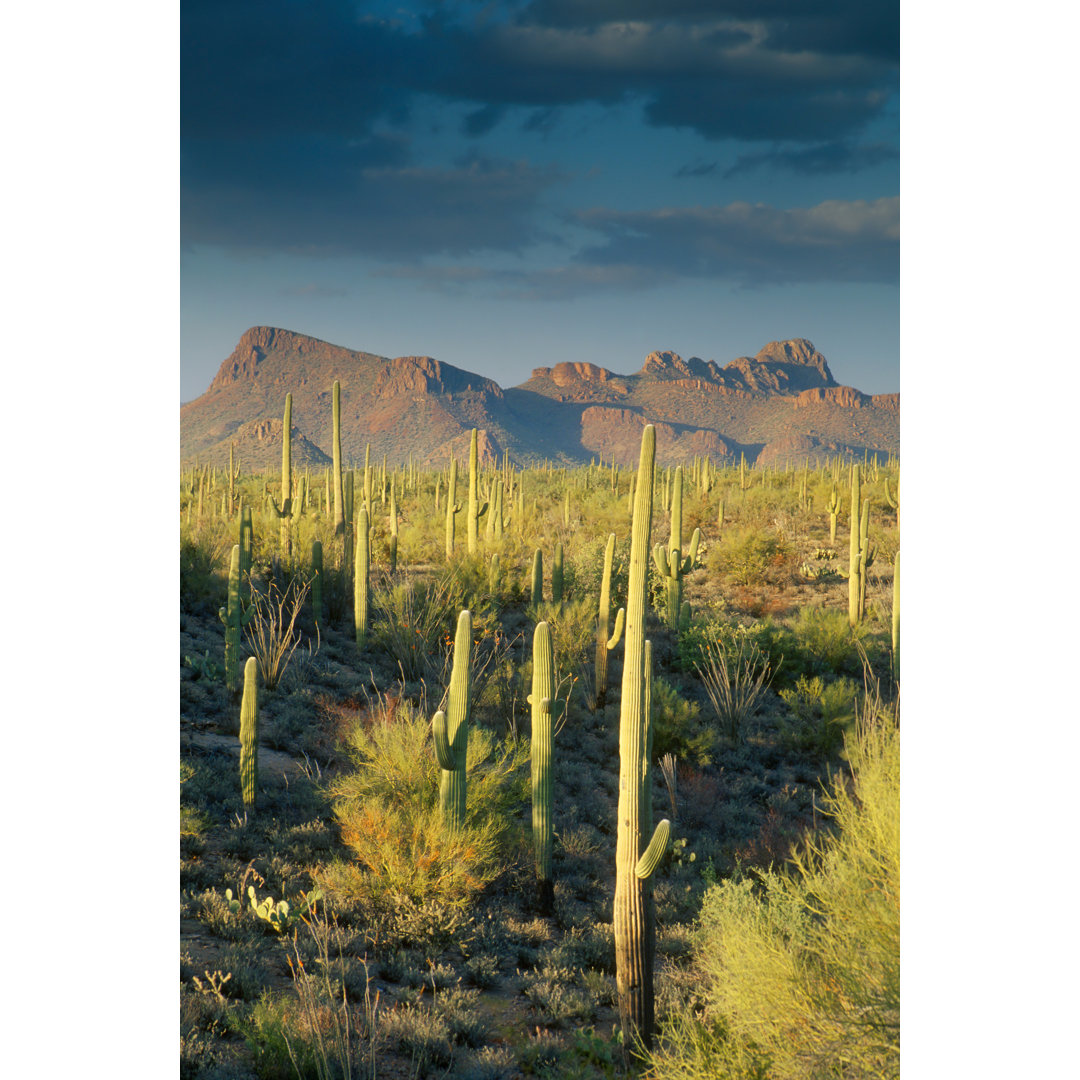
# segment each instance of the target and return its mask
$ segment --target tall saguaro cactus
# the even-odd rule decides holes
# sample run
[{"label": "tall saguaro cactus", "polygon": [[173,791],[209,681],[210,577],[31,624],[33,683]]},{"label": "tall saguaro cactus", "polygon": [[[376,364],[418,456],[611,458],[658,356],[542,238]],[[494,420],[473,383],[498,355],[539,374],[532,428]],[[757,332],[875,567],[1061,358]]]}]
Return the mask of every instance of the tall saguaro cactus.
[{"label": "tall saguaro cactus", "polygon": [[231,552],[228,583],[227,606],[219,609],[219,616],[225,626],[225,666],[226,684],[229,691],[233,692],[238,688],[240,631],[250,620],[255,608],[249,607],[245,609],[241,597],[241,545],[234,545]]},{"label": "tall saguaro cactus", "polygon": [[448,560],[452,559],[455,540],[455,515],[460,512],[461,506],[456,501],[457,477],[457,460],[451,457],[448,487],[446,515],[446,533],[445,544],[446,556]]},{"label": "tall saguaro cactus", "polygon": [[333,432],[332,436],[334,525],[335,536],[345,537],[345,514],[342,472],[341,425],[341,399],[340,382],[336,379],[333,384],[332,397]]},{"label": "tall saguaro cactus", "polygon": [[395,480],[391,476],[390,491],[390,528],[389,551],[389,567],[391,575],[396,572],[397,564],[398,540],[398,516],[395,491]]},{"label": "tall saguaro cactus", "polygon": [[531,706],[531,738],[532,826],[538,887],[538,904],[542,914],[549,915],[553,912],[554,898],[551,865],[553,834],[553,713],[555,709],[555,693],[551,631],[548,622],[539,622],[534,630],[532,687],[528,700]]},{"label": "tall saguaro cactus", "polygon": [[651,791],[646,785],[648,720],[644,633],[655,458],[655,428],[649,424],[643,430],[633,518],[625,628],[626,639],[620,715],[620,762],[614,912],[614,931],[620,1019],[627,1057],[636,1040],[651,1048],[654,1020],[653,972],[655,942],[655,914],[650,877],[666,846],[670,822],[662,821],[643,853],[645,830],[651,821]]},{"label": "tall saguaro cactus", "polygon": [[562,542],[558,542],[555,547],[552,568],[552,579],[551,583],[552,603],[557,606],[561,605],[563,597],[564,573],[564,555]]},{"label": "tall saguaro cactus", "polygon": [[315,538],[312,542],[311,561],[312,576],[311,589],[313,616],[317,628],[321,628],[323,624],[323,553],[321,541]]},{"label": "tall saguaro cactus", "polygon": [[849,552],[849,609],[848,614],[850,626],[855,627],[859,620],[859,606],[861,591],[859,576],[860,566],[860,527],[861,489],[858,463],[853,463],[851,478]]},{"label": "tall saguaro cactus", "polygon": [[616,538],[613,532],[609,535],[605,551],[598,613],[595,664],[595,688],[593,706],[595,710],[605,707],[608,681],[608,652],[616,647],[622,635],[626,609],[619,608],[616,617],[614,631],[609,638],[610,618],[610,589],[614,550]]},{"label": "tall saguaro cactus", "polygon": [[531,588],[531,602],[534,607],[539,607],[543,601],[543,567],[542,552],[540,548],[535,549],[532,571]]},{"label": "tall saguaro cactus", "polygon": [[892,672],[895,680],[899,681],[900,673],[900,554],[898,550],[894,558],[892,613],[891,624],[892,660]]},{"label": "tall saguaro cactus", "polygon": [[246,810],[254,812],[255,808],[258,773],[258,737],[257,660],[251,656],[245,664],[244,675],[244,686],[241,707],[240,734],[240,774],[243,802]]},{"label": "tall saguaro cactus", "polygon": [[368,623],[370,562],[370,532],[367,507],[361,507],[357,516],[355,547],[354,591],[354,614],[356,642],[358,650],[362,650],[366,639]]},{"label": "tall saguaro cactus", "polygon": [[839,493],[834,486],[831,493],[830,499],[826,507],[829,521],[830,537],[830,546],[835,546],[836,540],[836,533],[838,518],[841,507],[841,501]]},{"label": "tall saguaro cactus", "polygon": [[436,757],[441,770],[440,783],[440,804],[443,820],[450,829],[457,829],[464,825],[466,816],[466,769],[468,736],[470,717],[472,626],[471,612],[464,610],[459,615],[455,640],[453,665],[446,712],[439,710],[433,719],[433,732]]},{"label": "tall saguaro cactus", "polygon": [[282,450],[281,501],[280,506],[271,495],[270,500],[273,512],[280,520],[280,548],[282,561],[287,565],[291,557],[291,521],[293,514],[292,474],[291,463],[291,434],[292,394],[286,393],[283,424]]},{"label": "tall saguaro cactus", "polygon": [[469,463],[469,489],[467,514],[468,546],[468,554],[475,554],[478,546],[479,528],[479,520],[488,509],[487,501],[481,506],[479,502],[478,486],[479,482],[478,473],[478,431],[474,428],[471,432]]},{"label": "tall saguaro cactus", "polygon": [[682,557],[682,501],[683,479],[681,466],[676,468],[671,500],[671,528],[667,551],[662,544],[657,544],[653,551],[656,567],[665,581],[667,601],[665,619],[668,626],[675,630],[679,630],[682,613],[682,579],[694,566],[701,537],[700,529],[695,529],[687,558]]}]

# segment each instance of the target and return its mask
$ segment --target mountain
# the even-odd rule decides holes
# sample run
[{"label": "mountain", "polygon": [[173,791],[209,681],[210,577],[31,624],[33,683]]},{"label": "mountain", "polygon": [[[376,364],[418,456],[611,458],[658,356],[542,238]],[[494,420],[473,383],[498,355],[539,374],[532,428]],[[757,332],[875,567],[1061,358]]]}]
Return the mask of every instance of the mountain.
[{"label": "mountain", "polygon": [[707,454],[715,461],[745,453],[748,461],[776,464],[839,453],[861,457],[866,450],[899,451],[899,394],[869,395],[835,382],[824,356],[806,339],[769,343],[753,357],[739,357],[724,366],[664,350],[650,353],[637,373],[625,376],[587,362],[563,362],[534,369],[529,380],[507,391],[491,380],[426,356],[387,357],[351,350],[283,329],[255,326],[244,334],[203,395],[181,406],[181,459],[225,462],[233,443],[245,467],[279,466],[285,394],[293,393],[293,460],[296,465],[324,465],[332,452],[332,381],[342,384],[342,448],[345,461],[361,461],[369,443],[373,461],[403,462],[411,455],[423,465],[443,464],[451,452],[465,458],[471,428],[481,429],[480,455],[495,461],[505,452],[522,465],[548,459],[569,464],[587,462],[594,457],[636,464],[642,426],[656,425],[658,459],[664,463]]}]

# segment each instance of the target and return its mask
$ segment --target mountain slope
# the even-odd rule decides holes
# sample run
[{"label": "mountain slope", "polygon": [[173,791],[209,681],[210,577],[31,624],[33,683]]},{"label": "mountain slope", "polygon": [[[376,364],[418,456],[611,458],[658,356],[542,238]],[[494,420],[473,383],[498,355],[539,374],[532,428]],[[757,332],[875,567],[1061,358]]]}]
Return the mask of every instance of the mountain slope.
[{"label": "mountain slope", "polygon": [[256,327],[246,331],[203,395],[181,407],[181,458],[227,461],[230,442],[242,443],[245,465],[273,465],[274,445],[279,456],[284,394],[293,394],[293,429],[306,461],[315,465],[332,453],[332,382],[342,383],[342,446],[345,460],[360,461],[369,442],[374,461],[404,462],[410,454],[423,465],[442,464],[452,450],[461,456],[472,426],[484,430],[483,455],[497,459],[505,451],[520,464],[551,458],[571,465],[597,456],[633,465],[644,423],[657,424],[657,454],[661,462],[708,454],[715,460],[730,455],[776,463],[837,452],[861,456],[865,450],[899,451],[899,395],[868,395],[836,383],[823,356],[805,339],[769,343],[753,357],[741,357],[722,367],[695,357],[685,360],[671,351],[652,352],[636,374],[621,375],[589,363],[563,363],[535,369],[525,384],[505,391],[494,381],[427,357],[389,358],[352,350],[278,328]]}]

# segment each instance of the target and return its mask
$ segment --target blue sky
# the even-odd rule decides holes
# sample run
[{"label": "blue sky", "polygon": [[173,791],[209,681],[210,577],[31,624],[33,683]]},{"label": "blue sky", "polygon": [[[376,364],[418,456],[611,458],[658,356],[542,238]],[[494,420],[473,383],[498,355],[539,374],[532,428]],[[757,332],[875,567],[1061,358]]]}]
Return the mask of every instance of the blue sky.
[{"label": "blue sky", "polygon": [[301,2],[297,0],[186,0],[181,5],[181,401],[199,396],[247,326],[268,323],[384,355],[427,354],[514,386],[540,365],[582,359],[629,373],[655,348],[726,362],[776,339],[807,336],[826,356],[837,379],[871,393],[899,390],[899,6],[832,0],[545,0],[487,4]]}]

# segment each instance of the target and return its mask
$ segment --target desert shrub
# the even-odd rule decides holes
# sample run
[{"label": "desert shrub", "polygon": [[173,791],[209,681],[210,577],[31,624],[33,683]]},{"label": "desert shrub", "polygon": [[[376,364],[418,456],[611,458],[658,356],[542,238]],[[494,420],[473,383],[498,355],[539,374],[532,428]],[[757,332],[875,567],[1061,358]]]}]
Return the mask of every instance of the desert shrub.
[{"label": "desert shrub", "polygon": [[859,687],[853,680],[843,678],[827,684],[819,677],[800,676],[795,687],[780,690],[780,695],[791,711],[789,716],[781,721],[781,732],[787,746],[824,757],[833,754],[842,746],[844,737],[853,722]]},{"label": "desert shrub", "polygon": [[791,555],[791,551],[785,540],[777,534],[753,529],[743,529],[724,534],[724,541],[711,550],[706,561],[707,568],[713,573],[718,572],[725,574],[731,581],[745,586],[760,585],[775,579]]},{"label": "desert shrub", "polygon": [[729,879],[708,889],[702,907],[694,967],[705,984],[703,1009],[683,1009],[665,1025],[649,1074],[659,1079],[734,1076],[787,1078],[897,1076],[899,1069],[899,732],[896,723],[871,705],[864,708],[856,733],[846,741],[853,781],[837,784],[825,804],[834,828],[809,843],[787,872],[759,871],[754,878]]},{"label": "desert shrub", "polygon": [[546,964],[538,970],[527,974],[523,978],[523,992],[538,1016],[548,1026],[560,1026],[569,1022],[578,1022],[594,1018],[596,1006],[588,994],[574,985],[575,971]]},{"label": "desert shrub", "polygon": [[404,679],[409,681],[434,680],[440,674],[447,637],[452,641],[454,625],[458,614],[456,591],[449,576],[423,581],[407,576],[403,580],[393,581],[387,578],[376,594],[377,614],[373,627],[375,642],[388,652],[398,666]]},{"label": "desert shrub", "polygon": [[749,635],[736,633],[729,641],[708,642],[702,649],[698,670],[720,726],[733,741],[737,738],[742,727],[759,706],[770,677],[769,659]]},{"label": "desert shrub", "polygon": [[274,690],[282,678],[301,640],[301,633],[296,624],[310,587],[308,582],[293,578],[283,592],[273,579],[262,590],[253,585],[251,591],[251,619],[246,628],[246,637],[251,654],[255,657],[263,685],[268,690]]},{"label": "desert shrub", "polygon": [[700,705],[682,697],[666,678],[654,677],[652,681],[651,714],[653,733],[652,757],[657,760],[670,753],[675,755],[679,760],[701,765],[709,764],[716,744],[716,733],[702,719]]},{"label": "desert shrub", "polygon": [[355,856],[356,866],[337,865],[326,877],[329,886],[391,907],[403,899],[418,905],[429,899],[461,905],[498,875],[505,855],[512,846],[515,814],[525,797],[527,776],[522,768],[529,756],[525,742],[498,742],[488,730],[474,725],[470,731],[467,764],[469,780],[465,828],[451,832],[444,827],[438,803],[439,775],[427,717],[406,700],[394,710],[381,710],[368,723],[358,722],[350,732],[347,747],[356,770],[336,779],[330,789],[333,812],[341,827],[343,840]]},{"label": "desert shrub", "polygon": [[219,522],[212,522],[199,530],[182,528],[180,547],[180,594],[182,606],[188,610],[217,609],[225,599],[225,583],[232,544],[237,543]]},{"label": "desert shrub", "polygon": [[791,629],[793,647],[789,651],[793,671],[801,668],[807,675],[859,675],[863,669],[858,645],[868,637],[868,630],[864,623],[852,628],[849,624],[846,610],[828,609],[818,606],[808,606],[800,609]]}]

